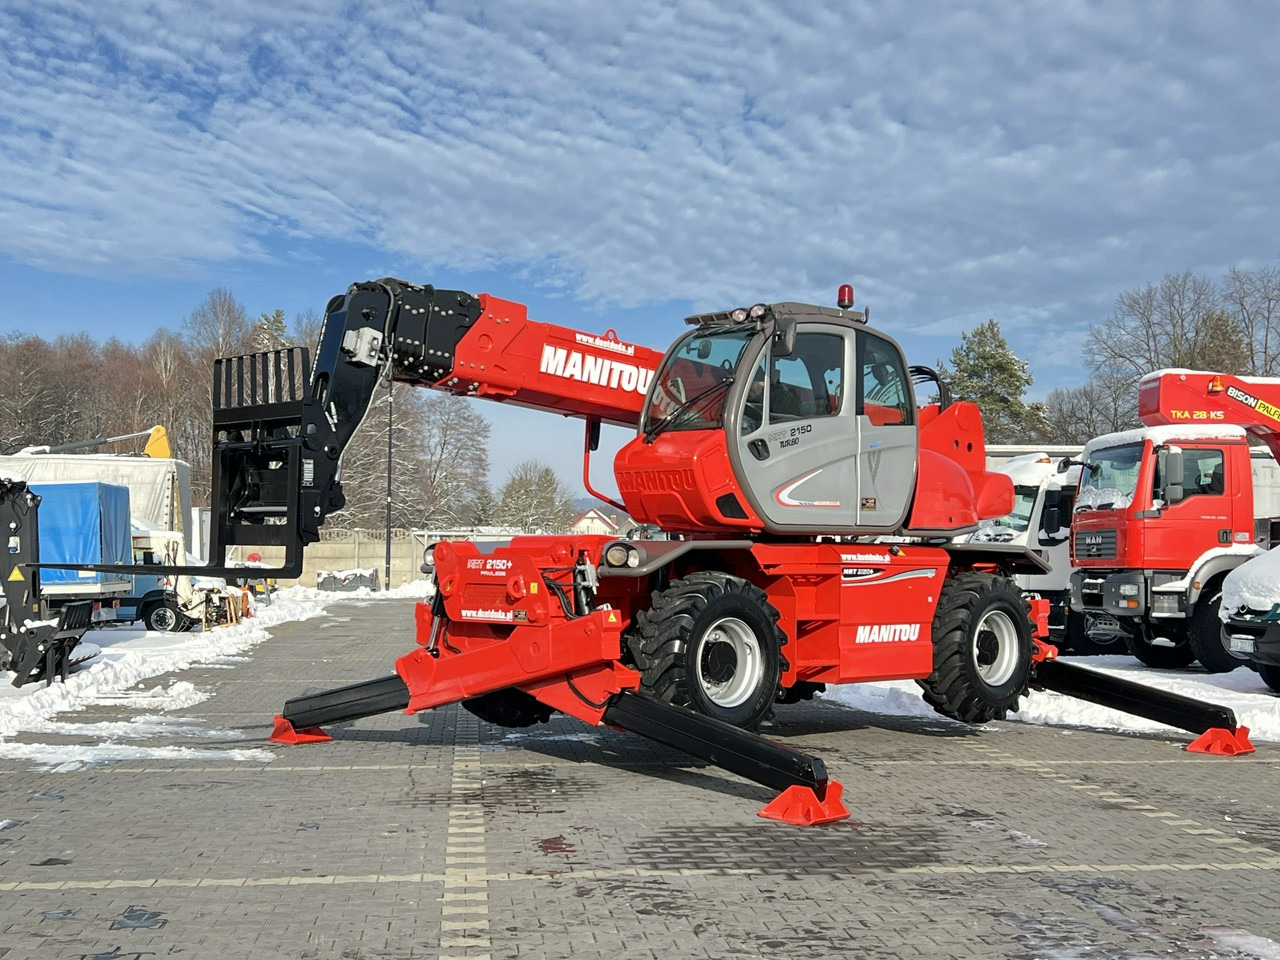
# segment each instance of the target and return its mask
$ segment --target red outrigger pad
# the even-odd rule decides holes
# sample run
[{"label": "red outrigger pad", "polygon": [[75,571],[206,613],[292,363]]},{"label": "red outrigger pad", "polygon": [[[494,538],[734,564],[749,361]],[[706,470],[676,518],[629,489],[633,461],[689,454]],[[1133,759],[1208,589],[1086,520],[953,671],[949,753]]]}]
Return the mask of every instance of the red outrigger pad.
[{"label": "red outrigger pad", "polygon": [[759,812],[759,816],[799,826],[808,826],[848,819],[851,815],[841,800],[843,784],[831,780],[826,787],[824,798],[820,799],[812,788],[797,784],[787,788]]},{"label": "red outrigger pad", "polygon": [[278,714],[274,719],[274,728],[269,740],[273,742],[288,744],[295,744],[325,742],[331,742],[332,738],[319,727],[308,727],[296,731],[291,722]]},{"label": "red outrigger pad", "polygon": [[1214,755],[1231,756],[1252,753],[1255,749],[1248,737],[1248,727],[1238,726],[1234,731],[1224,728],[1211,728],[1202,734],[1186,748],[1188,752],[1204,753]]}]

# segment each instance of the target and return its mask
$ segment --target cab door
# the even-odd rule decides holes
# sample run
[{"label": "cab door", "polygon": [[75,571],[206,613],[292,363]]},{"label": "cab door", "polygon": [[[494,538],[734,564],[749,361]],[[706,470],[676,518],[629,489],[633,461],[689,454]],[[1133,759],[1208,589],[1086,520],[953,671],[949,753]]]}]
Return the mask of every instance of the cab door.
[{"label": "cab door", "polygon": [[742,488],[770,529],[815,531],[852,528],[857,520],[857,434],[855,396],[848,388],[853,367],[854,331],[846,326],[805,324],[797,333],[791,354],[778,356],[773,345],[766,345],[753,367],[741,401],[735,450]]},{"label": "cab door", "polygon": [[857,437],[857,526],[871,530],[884,531],[898,530],[905,520],[914,490],[917,464],[917,434],[915,401],[900,350],[896,343],[860,328],[856,331],[857,345],[856,385]]}]

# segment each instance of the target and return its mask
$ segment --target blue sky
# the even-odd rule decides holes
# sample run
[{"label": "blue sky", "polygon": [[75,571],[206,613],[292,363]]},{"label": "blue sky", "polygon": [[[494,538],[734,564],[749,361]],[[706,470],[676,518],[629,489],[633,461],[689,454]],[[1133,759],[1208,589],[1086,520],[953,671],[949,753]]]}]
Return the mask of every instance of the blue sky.
[{"label": "blue sky", "polygon": [[[0,8],[0,333],[81,331],[139,341],[160,326],[175,328],[214,286],[228,286],[250,312],[318,310],[352,281],[388,275],[524,300],[537,318],[665,347],[688,312],[786,298],[832,303],[839,283],[852,281],[876,323],[901,339],[913,363],[947,358],[962,332],[992,317],[1037,378],[1035,394],[1084,381],[1079,357],[1087,330],[1107,317],[1118,293],[1188,268],[1211,276],[1277,262],[1280,6],[1261,3],[726,3],[695,0],[625,4],[574,2],[249,2],[43,0]],[[576,425],[492,405],[494,480],[528,455],[557,463],[573,482],[579,441]]]}]

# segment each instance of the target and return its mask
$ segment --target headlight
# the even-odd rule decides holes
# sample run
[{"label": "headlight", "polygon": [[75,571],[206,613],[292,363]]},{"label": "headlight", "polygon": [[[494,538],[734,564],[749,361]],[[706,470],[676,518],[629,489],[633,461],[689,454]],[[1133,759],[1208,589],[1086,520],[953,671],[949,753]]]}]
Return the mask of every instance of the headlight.
[{"label": "headlight", "polygon": [[1135,597],[1139,595],[1139,584],[1127,583],[1119,586],[1118,591],[1121,596],[1131,597]]},{"label": "headlight", "polygon": [[422,564],[423,568],[433,568],[435,565],[435,544],[431,544],[425,548],[423,555],[423,560]]},{"label": "headlight", "polygon": [[609,566],[617,568],[624,567],[637,568],[640,564],[640,556],[637,549],[626,544],[616,543],[608,547],[604,556],[605,563]]}]

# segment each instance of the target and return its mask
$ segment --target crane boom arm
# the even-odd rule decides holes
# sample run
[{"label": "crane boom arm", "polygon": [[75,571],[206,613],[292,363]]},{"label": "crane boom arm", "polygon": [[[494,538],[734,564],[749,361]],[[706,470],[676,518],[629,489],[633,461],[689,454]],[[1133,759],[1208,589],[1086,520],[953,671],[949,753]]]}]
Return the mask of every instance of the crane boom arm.
[{"label": "crane boom arm", "polygon": [[1148,375],[1138,384],[1139,418],[1148,426],[1177,425],[1191,428],[1236,425],[1263,442],[1275,458],[1280,462],[1280,378],[1240,377],[1228,374],[1189,370],[1162,370]]},{"label": "crane boom arm", "polygon": [[[595,421],[634,427],[638,423],[646,390],[663,354],[619,339],[611,331],[602,336],[528,319],[525,305],[495,297],[385,279],[355,284],[329,302],[313,365],[307,350],[298,347],[215,360],[213,398],[212,514],[210,528],[210,565],[154,568],[156,572],[234,576],[244,571],[224,566],[227,546],[283,546],[285,563],[272,573],[287,578],[301,575],[303,546],[319,539],[319,529],[328,515],[345,505],[339,472],[342,454],[371,406],[378,384],[389,379],[466,396],[482,397]],[[83,569],[141,571],[143,567],[97,565]]]}]

